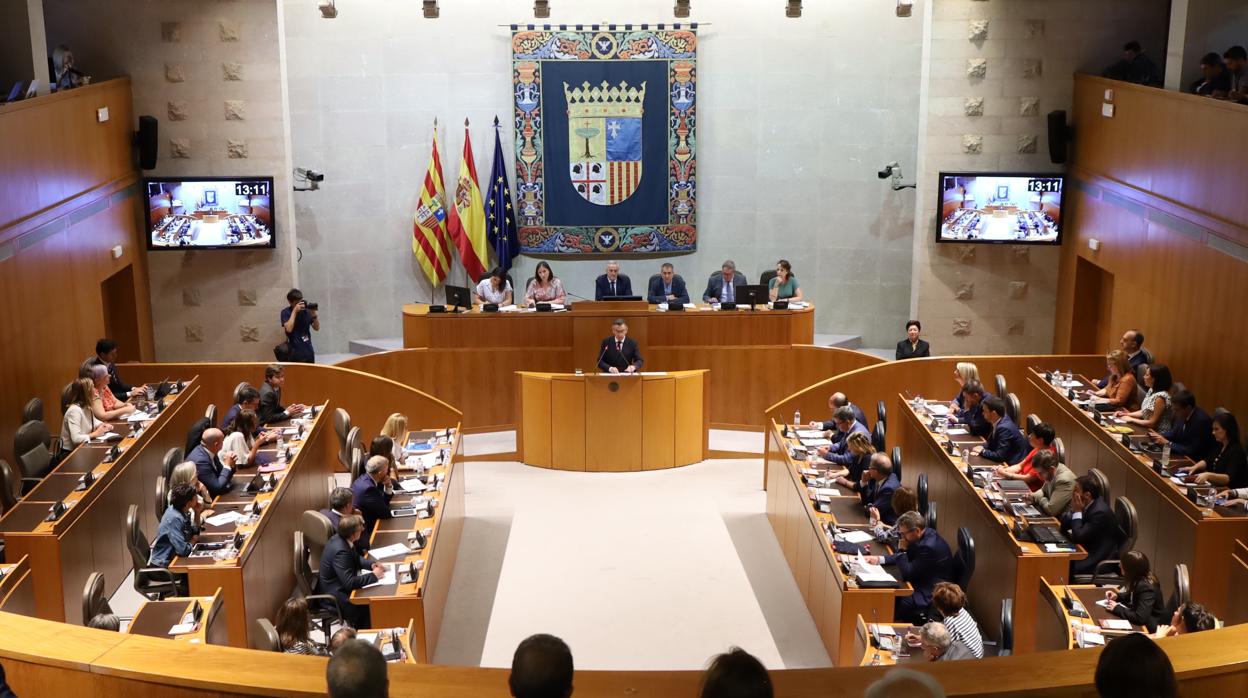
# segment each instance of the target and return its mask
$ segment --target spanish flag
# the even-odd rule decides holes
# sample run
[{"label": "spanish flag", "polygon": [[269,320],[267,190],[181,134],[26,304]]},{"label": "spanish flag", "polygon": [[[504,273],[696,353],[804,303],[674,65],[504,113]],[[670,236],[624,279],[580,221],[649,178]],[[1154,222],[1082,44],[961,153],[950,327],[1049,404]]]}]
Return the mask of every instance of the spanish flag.
[{"label": "spanish flag", "polygon": [[488,246],[482,194],[478,184],[468,127],[466,118],[464,147],[456,185],[454,205],[449,217],[449,233],[460,254],[461,262],[473,285],[487,272],[488,256]]},{"label": "spanish flag", "polygon": [[412,249],[419,263],[434,287],[440,285],[449,275],[452,256],[449,248],[443,178],[438,147],[437,126],[435,121],[431,156],[419,202],[414,218]]}]

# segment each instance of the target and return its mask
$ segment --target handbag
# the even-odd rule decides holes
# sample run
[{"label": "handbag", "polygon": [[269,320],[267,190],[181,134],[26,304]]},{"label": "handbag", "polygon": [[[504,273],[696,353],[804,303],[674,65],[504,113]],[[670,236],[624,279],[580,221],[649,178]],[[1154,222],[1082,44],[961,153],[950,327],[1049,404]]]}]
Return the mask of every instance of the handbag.
[{"label": "handbag", "polygon": [[291,345],[287,340],[274,347],[273,351],[276,360],[280,362],[290,361],[291,353]]}]

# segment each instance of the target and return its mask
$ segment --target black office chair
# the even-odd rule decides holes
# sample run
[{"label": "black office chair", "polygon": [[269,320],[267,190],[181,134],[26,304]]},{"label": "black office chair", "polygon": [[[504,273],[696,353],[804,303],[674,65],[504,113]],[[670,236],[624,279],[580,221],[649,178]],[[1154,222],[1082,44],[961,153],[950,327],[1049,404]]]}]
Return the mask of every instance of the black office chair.
[{"label": "black office chair", "polygon": [[99,572],[94,572],[89,575],[84,587],[82,599],[82,625],[87,625],[91,619],[100,614],[114,614],[105,595],[105,579],[103,574]]},{"label": "black office chair", "polygon": [[872,433],[872,442],[877,452],[883,452],[885,449],[885,426],[883,422],[878,422],[878,420]]},{"label": "black office chair", "polygon": [[305,510],[302,514],[300,520],[300,529],[304,536],[304,543],[307,547],[309,552],[309,560],[320,561],[325,546],[329,539],[335,532],[332,522],[325,516],[318,511],[312,510]]},{"label": "black office chair", "polygon": [[1101,490],[1101,496],[1103,500],[1108,503],[1113,501],[1111,494],[1109,482],[1107,476],[1099,469],[1094,467],[1089,469],[1087,474],[1096,480]]},{"label": "black office chair", "polygon": [[876,405],[877,413],[877,423],[886,425],[886,414],[887,412],[885,402],[884,400],[879,400]]},{"label": "black office chair", "polygon": [[28,421],[20,426],[14,436],[14,451],[15,461],[24,478],[42,479],[51,469],[54,464],[54,455],[62,450],[60,439],[51,436],[47,424],[41,421]]},{"label": "black office chair", "polygon": [[1011,393],[1006,396],[1005,401],[1006,413],[1015,424],[1017,424],[1021,414],[1021,405],[1018,398],[1015,394]]},{"label": "black office chair", "polygon": [[232,393],[232,400],[231,405],[236,405],[240,403],[240,395],[243,389],[251,386],[252,385],[245,381],[237,384]]},{"label": "black office chair", "polygon": [[174,573],[163,567],[147,567],[151,554],[150,545],[139,524],[138,504],[130,504],[125,519],[126,544],[134,567],[133,585],[136,592],[150,600],[159,600],[171,596],[185,595],[183,588]]},{"label": "black office chair", "polygon": [[7,461],[0,459],[0,515],[8,512],[22,499],[24,487],[32,487],[38,484],[39,480],[31,478],[22,478]]},{"label": "black office chair", "polygon": [[927,474],[922,473],[917,477],[916,492],[918,507],[918,512],[925,515],[927,511],[929,503],[929,483]]},{"label": "black office chair", "polygon": [[775,278],[778,274],[774,268],[769,268],[769,269],[762,271],[760,275],[760,279],[759,283],[765,287],[769,285],[771,279]]},{"label": "black office chair", "polygon": [[184,462],[183,451],[175,447],[168,450],[162,458],[162,475],[166,481],[172,480],[172,473],[176,466]]},{"label": "black office chair", "polygon": [[1007,383],[1005,377],[1001,374],[996,374],[994,378],[996,391],[995,395],[1004,399],[1008,393],[1007,388]]},{"label": "black office chair", "polygon": [[1190,587],[1190,577],[1186,564],[1180,563],[1175,565],[1175,588],[1174,593],[1168,604],[1167,613],[1172,614],[1178,607],[1191,602]]},{"label": "black office chair", "polygon": [[[736,278],[742,278],[742,284],[748,284],[748,278],[739,269],[734,271],[734,285]],[[708,276],[708,281],[722,274],[722,268],[714,271]]]},{"label": "black office chair", "polygon": [[938,530],[938,507],[936,501],[929,501],[926,511],[922,512],[925,518],[925,527],[934,530]]},{"label": "black office chair", "polygon": [[209,419],[205,417],[194,422],[188,431],[185,446],[184,453],[189,454],[201,443],[204,432],[211,428],[211,424]]},{"label": "black office chair", "polygon": [[1037,425],[1041,423],[1040,417],[1033,413],[1027,416],[1025,422],[1025,434],[1030,434]]},{"label": "black office chair", "polygon": [[955,580],[965,593],[969,589],[969,585],[976,567],[976,554],[974,540],[968,528],[960,527],[957,532],[958,549],[954,555],[953,563]]},{"label": "black office chair", "polygon": [[351,463],[350,468],[351,483],[354,483],[365,471],[365,467],[367,459],[366,455],[362,449],[357,447],[352,449]]},{"label": "black office chair", "polygon": [[893,472],[897,477],[900,482],[902,475],[902,452],[900,446],[894,446],[891,450],[891,459],[893,467]]},{"label": "black office chair", "polygon": [[[517,291],[511,275],[509,273],[504,275],[504,277],[508,285],[510,285],[513,291],[513,298]],[[490,270],[486,270],[476,281],[476,285],[482,281],[488,279],[491,275]],[[523,289],[518,292],[523,294]]]},{"label": "black office chair", "polygon": [[254,631],[251,635],[251,639],[250,643],[251,649],[263,651],[276,652],[281,652],[280,639],[275,627],[269,619],[265,618],[256,618]]},{"label": "black office chair", "polygon": [[339,447],[337,456],[340,463],[346,469],[350,469],[350,452],[351,444],[348,437],[352,429],[350,414],[345,410],[341,408],[335,408],[333,416],[333,424],[335,433],[339,440]]},{"label": "black office chair", "polygon": [[1090,578],[1086,575],[1075,575],[1072,583],[1081,584],[1090,583],[1100,585],[1122,585],[1125,581],[1121,568],[1120,559],[1129,551],[1133,549],[1138,536],[1138,513],[1133,503],[1126,496],[1119,496],[1113,505],[1119,542],[1116,559],[1101,560],[1096,566]]},{"label": "black office chair", "polygon": [[1148,349],[1142,346],[1139,351],[1143,354],[1144,360],[1142,365],[1151,365],[1155,362],[1155,358],[1152,352]]},{"label": "black office chair", "polygon": [[334,595],[313,593],[318,575],[312,570],[319,569],[320,562],[319,558],[313,561],[310,556],[310,552],[305,540],[303,531],[297,529],[293,534],[294,559],[293,564],[297,584],[295,593],[296,597],[305,599],[308,605],[312,621],[319,624],[325,638],[331,638],[333,625],[343,625],[343,616],[337,599]]},{"label": "black office chair", "polygon": [[1055,450],[1055,454],[1059,463],[1066,463],[1066,451],[1064,443],[1060,437],[1054,438],[1053,445]]},{"label": "black office chair", "polygon": [[168,507],[168,480],[162,476],[158,476],[156,480],[154,506],[155,517],[158,522],[163,518],[164,513]]},{"label": "black office chair", "polygon": [[22,423],[33,421],[44,421],[44,410],[41,398],[35,397],[26,403],[22,411]]},{"label": "black office chair", "polygon": [[215,428],[217,425],[217,408],[215,404],[209,404],[205,411],[204,418],[208,420],[209,428]]},{"label": "black office chair", "polygon": [[1012,655],[1014,635],[1013,630],[1013,602],[1012,598],[1007,598],[1002,600],[1000,621],[1001,625],[1001,640],[998,652],[998,656],[1007,656]]}]

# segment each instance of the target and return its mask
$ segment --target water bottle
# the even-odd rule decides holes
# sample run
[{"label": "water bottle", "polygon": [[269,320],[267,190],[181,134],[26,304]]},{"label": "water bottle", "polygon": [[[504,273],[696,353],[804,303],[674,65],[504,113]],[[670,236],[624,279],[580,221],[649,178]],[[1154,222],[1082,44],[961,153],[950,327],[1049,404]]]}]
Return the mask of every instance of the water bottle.
[{"label": "water bottle", "polygon": [[1171,452],[1171,445],[1168,439],[1162,447],[1161,460],[1163,469],[1168,469]]},{"label": "water bottle", "polygon": [[279,454],[284,453],[285,449],[284,440],[283,436],[279,431],[278,437],[276,443],[276,449]]},{"label": "water bottle", "polygon": [[961,451],[960,455],[963,462],[969,463],[969,450],[964,447]]},{"label": "water bottle", "polygon": [[796,410],[794,416],[794,423],[793,421],[795,427],[801,427],[801,414],[800,410]]},{"label": "water bottle", "polygon": [[1068,386],[1073,382],[1073,372],[1068,369],[1065,374],[1065,381]]}]

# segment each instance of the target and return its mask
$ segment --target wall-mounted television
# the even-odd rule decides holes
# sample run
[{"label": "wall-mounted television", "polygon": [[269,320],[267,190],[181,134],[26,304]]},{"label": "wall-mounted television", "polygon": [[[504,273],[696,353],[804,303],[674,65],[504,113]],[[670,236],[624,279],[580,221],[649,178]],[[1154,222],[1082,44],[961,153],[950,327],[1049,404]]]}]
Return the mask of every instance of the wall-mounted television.
[{"label": "wall-mounted television", "polygon": [[275,234],[273,216],[274,179],[270,176],[243,177],[145,178],[145,210],[147,225],[147,249],[152,250],[241,249],[275,248]]},{"label": "wall-mounted television", "polygon": [[939,175],[936,242],[1057,245],[1061,242],[1062,207],[1065,178],[1060,174],[1024,173],[961,173],[943,172]]}]

